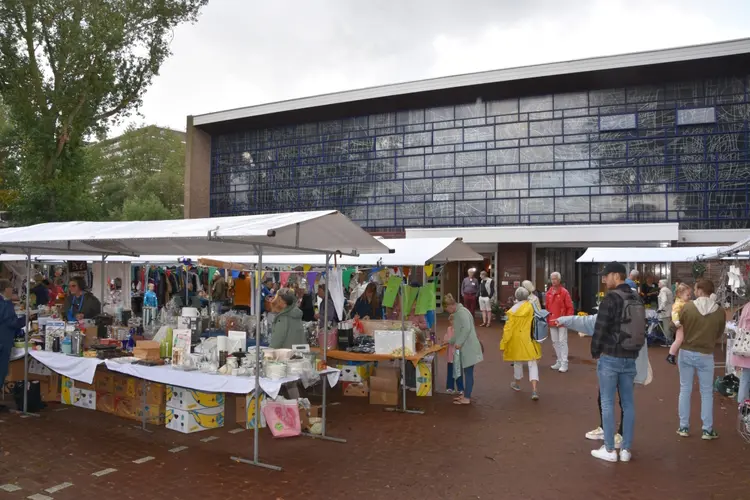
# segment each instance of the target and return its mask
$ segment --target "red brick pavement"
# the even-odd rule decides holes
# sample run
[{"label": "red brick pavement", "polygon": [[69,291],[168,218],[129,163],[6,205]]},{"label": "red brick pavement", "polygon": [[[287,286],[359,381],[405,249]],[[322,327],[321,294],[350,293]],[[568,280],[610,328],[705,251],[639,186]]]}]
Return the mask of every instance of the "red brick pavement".
[{"label": "red brick pavement", "polygon": [[[335,397],[342,404],[330,407],[329,434],[348,439],[347,445],[302,438],[273,440],[266,429],[261,434],[261,460],[285,467],[280,474],[229,461],[229,455],[252,455],[252,431],[228,434],[235,426],[186,436],[161,428],[150,434],[139,431],[133,423],[110,415],[74,408],[46,410],[41,418],[23,418],[7,414],[0,416],[0,486],[11,483],[23,489],[11,493],[0,490],[0,500],[25,498],[37,493],[57,499],[184,499],[188,498],[231,499],[447,498],[452,499],[484,498],[553,499],[605,498],[618,499],[750,499],[748,455],[750,447],[742,442],[735,431],[735,404],[716,396],[715,425],[722,439],[707,443],[696,437],[681,439],[676,436],[677,370],[663,361],[664,350],[651,350],[655,383],[636,392],[637,420],[633,462],[626,464],[607,464],[592,459],[588,452],[598,444],[584,440],[583,433],[598,425],[595,371],[588,355],[588,340],[570,335],[572,360],[570,373],[561,374],[549,371],[551,345],[546,345],[540,384],[541,401],[531,402],[528,382],[520,394],[509,389],[512,371],[497,351],[500,329],[481,330],[487,360],[478,367],[474,406],[455,407],[447,395],[419,399],[410,394],[409,405],[424,408],[425,416],[393,414],[368,404],[366,399]],[[699,401],[696,393],[693,400],[693,428],[699,429]],[[51,495],[43,490],[67,481],[74,485]],[[92,473],[111,467],[117,471],[97,478]],[[151,455],[155,459],[138,465],[132,461]],[[173,454],[168,450],[185,445],[186,449]],[[200,441],[211,435],[219,438],[210,442]],[[226,420],[234,420],[231,407]]]}]

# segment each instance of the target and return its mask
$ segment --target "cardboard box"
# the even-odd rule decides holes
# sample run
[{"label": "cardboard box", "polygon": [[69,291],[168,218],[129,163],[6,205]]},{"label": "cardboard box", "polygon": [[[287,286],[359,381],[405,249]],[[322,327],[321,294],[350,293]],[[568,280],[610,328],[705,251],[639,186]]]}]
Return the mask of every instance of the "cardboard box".
[{"label": "cardboard box", "polygon": [[370,379],[370,404],[388,405],[393,406],[398,405],[398,390],[399,370],[384,366],[378,366],[374,375]]},{"label": "cardboard box", "polygon": [[212,429],[220,428],[224,426],[224,406],[216,408],[206,408],[198,410],[185,410],[170,408],[166,408],[166,428],[173,430],[187,434]]},{"label": "cardboard box", "polygon": [[404,332],[404,339],[402,339],[402,332],[393,330],[376,330],[374,333],[374,338],[375,354],[383,354],[387,355],[391,354],[398,349],[399,351],[405,344],[407,351],[411,350],[412,354],[416,352],[416,341],[414,333],[411,329]]},{"label": "cardboard box", "polygon": [[88,349],[95,345],[98,345],[99,341],[98,334],[98,327],[95,326],[91,327],[87,327],[84,332],[84,348]]},{"label": "cardboard box", "polygon": [[[9,363],[8,372],[6,378],[6,382],[17,381],[24,381],[24,359],[19,359]],[[41,381],[49,379],[49,374],[45,375],[36,374],[31,372],[30,368],[28,374],[28,379]],[[29,366],[31,367],[31,362]]]},{"label": "cardboard box", "polygon": [[369,393],[369,388],[367,382],[342,382],[343,390],[343,396],[360,397],[367,397]]},{"label": "cardboard box", "polygon": [[167,385],[166,388],[166,406],[173,409],[184,410],[197,410],[219,408],[224,409],[225,397],[224,393],[214,393],[202,392],[190,389]]},{"label": "cardboard box", "polygon": [[160,359],[160,343],[153,341],[138,341],[133,351],[134,357],[144,360],[157,361]]},{"label": "cardboard box", "polygon": [[74,395],[74,387],[73,380],[65,376],[61,376],[61,403],[68,405],[73,405]]},{"label": "cardboard box", "polygon": [[418,397],[423,397],[432,396],[432,364],[423,360],[418,363],[416,367],[416,392]]},{"label": "cardboard box", "polygon": [[96,410],[102,412],[111,414],[115,414],[115,397],[112,393],[106,392],[97,392],[96,406]]},{"label": "cardboard box", "polygon": [[114,398],[114,415],[124,418],[132,420],[136,419],[138,415],[138,406],[135,400],[128,398],[118,398],[116,395]]},{"label": "cardboard box", "polygon": [[[236,422],[246,429],[255,429],[256,421],[256,407],[255,394],[251,394],[246,396],[238,396],[236,399]],[[260,419],[260,428],[266,428],[266,421],[262,411],[267,403],[267,396],[261,392],[260,399],[261,412]]]},{"label": "cardboard box", "polygon": [[[362,334],[372,336],[376,330],[390,330],[397,329],[400,331],[402,324],[401,320],[360,320],[363,326],[363,330]],[[412,322],[407,321],[406,324],[407,329],[413,325]]]},{"label": "cardboard box", "polygon": [[340,381],[343,382],[366,382],[370,377],[374,368],[374,363],[365,363],[358,365],[338,365],[337,368],[341,370]]},{"label": "cardboard box", "polygon": [[60,402],[61,398],[61,375],[54,373],[50,376],[49,381],[40,381],[42,400],[46,402]]},{"label": "cardboard box", "polygon": [[167,408],[162,402],[161,404],[147,404],[145,409],[137,405],[136,418],[138,421],[142,421],[145,412],[147,423],[153,425],[165,425],[166,419],[166,414]]},{"label": "cardboard box", "polygon": [[73,388],[73,400],[72,405],[78,407],[92,410],[96,410],[96,402],[97,396],[95,391]]},{"label": "cardboard box", "polygon": [[119,374],[114,374],[114,394],[117,398],[124,399],[133,399],[137,397],[138,393],[138,385],[141,384],[140,379]]},{"label": "cardboard box", "polygon": [[108,371],[98,370],[95,376],[94,383],[97,394],[105,394],[114,395],[115,390],[114,389],[115,386],[114,381],[114,374]]},{"label": "cardboard box", "polygon": [[143,393],[144,389],[147,390],[146,399],[147,405],[161,405],[166,406],[166,402],[167,386],[163,384],[152,382],[147,383],[143,381],[139,380],[136,389],[136,398],[140,404],[143,399]]}]

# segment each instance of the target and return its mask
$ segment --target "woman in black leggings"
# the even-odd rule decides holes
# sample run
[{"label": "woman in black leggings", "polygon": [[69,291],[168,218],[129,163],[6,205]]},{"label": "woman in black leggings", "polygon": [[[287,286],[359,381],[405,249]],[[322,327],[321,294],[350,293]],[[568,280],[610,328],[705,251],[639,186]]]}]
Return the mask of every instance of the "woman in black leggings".
[{"label": "woman in black leggings", "polygon": [[[604,440],[602,415],[601,396],[598,391],[598,405],[600,420],[600,425],[598,428],[586,433],[585,438],[592,440]],[[620,423],[619,425],[617,434],[615,436],[615,445],[618,449],[622,441],[623,425],[623,419],[624,413],[622,409],[622,404],[618,390],[618,399],[620,399],[621,415]]]}]

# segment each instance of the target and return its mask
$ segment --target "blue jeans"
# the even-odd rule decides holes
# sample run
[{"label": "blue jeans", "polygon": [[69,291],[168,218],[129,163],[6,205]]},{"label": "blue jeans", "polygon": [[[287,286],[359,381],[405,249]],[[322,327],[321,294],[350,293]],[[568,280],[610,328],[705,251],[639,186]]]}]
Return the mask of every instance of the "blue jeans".
[{"label": "blue jeans", "polygon": [[447,377],[446,386],[447,390],[452,390],[457,389],[462,392],[464,391],[463,378],[464,377],[460,377],[454,380],[453,363],[447,363],[447,372],[448,370]]},{"label": "blue jeans", "polygon": [[738,396],[738,402],[742,404],[745,400],[750,399],[750,368],[743,368],[741,373],[740,380]]},{"label": "blue jeans", "polygon": [[470,399],[472,394],[474,382],[474,366],[464,368],[465,385],[464,396],[466,399]]},{"label": "blue jeans", "polygon": [[701,398],[701,417],[703,425],[703,430],[713,430],[713,390],[714,358],[713,354],[705,354],[681,349],[678,358],[678,364],[680,380],[680,388],[678,408],[680,428],[689,428],[692,389],[695,374],[697,373]]},{"label": "blue jeans", "polygon": [[602,419],[605,445],[607,450],[611,451],[615,449],[614,437],[615,433],[615,395],[619,391],[622,414],[623,440],[622,449],[631,450],[634,431],[635,416],[634,399],[634,381],[636,374],[636,360],[628,358],[619,358],[603,355],[599,359],[597,365],[597,372],[600,391],[602,411]]}]

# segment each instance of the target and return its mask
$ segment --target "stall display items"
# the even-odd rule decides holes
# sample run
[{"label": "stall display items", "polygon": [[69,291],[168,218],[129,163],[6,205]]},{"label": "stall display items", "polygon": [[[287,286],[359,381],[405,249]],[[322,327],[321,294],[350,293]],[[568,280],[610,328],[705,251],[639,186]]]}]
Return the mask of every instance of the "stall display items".
[{"label": "stall display items", "polygon": [[[376,330],[374,333],[375,354],[391,354],[395,356],[400,356],[404,348],[402,344],[402,331],[400,330]],[[403,343],[406,347],[405,356],[413,356],[416,352],[416,334],[414,330],[405,330]]]}]

